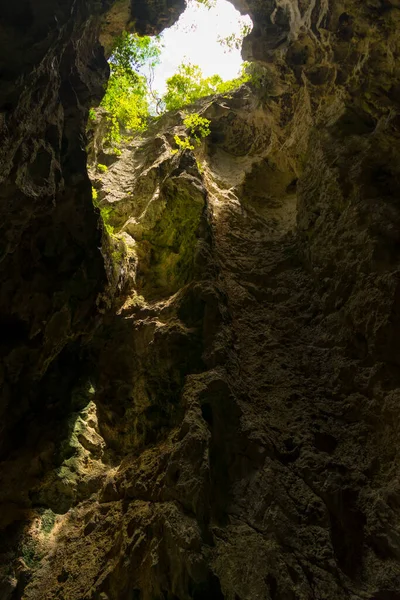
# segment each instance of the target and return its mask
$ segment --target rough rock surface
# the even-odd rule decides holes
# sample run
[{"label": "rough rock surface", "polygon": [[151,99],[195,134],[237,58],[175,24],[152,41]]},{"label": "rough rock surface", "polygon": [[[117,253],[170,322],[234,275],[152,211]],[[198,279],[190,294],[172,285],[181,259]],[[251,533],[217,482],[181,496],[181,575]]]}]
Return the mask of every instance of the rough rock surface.
[{"label": "rough rock surface", "polygon": [[[39,381],[66,346],[89,331],[99,310],[107,304],[105,292],[108,284],[101,250],[101,230],[98,217],[91,204],[91,187],[86,168],[85,133],[88,109],[102,98],[109,70],[98,36],[105,37],[108,30],[118,34],[111,0],[82,0],[59,2],[44,0],[18,0],[3,7],[0,25],[0,140],[1,221],[0,278],[3,286],[0,301],[0,322],[2,331],[0,344],[1,426],[0,455],[15,446],[15,437],[24,438],[30,410],[34,404],[43,405]],[[167,6],[157,2],[157,13],[149,6],[146,30],[158,31],[174,20],[184,8],[178,0]],[[133,19],[139,32],[145,2],[127,11],[130,3],[119,1],[119,31]]]},{"label": "rough rock surface", "polygon": [[[258,90],[244,88],[228,98],[208,99],[193,107],[211,120],[211,134],[194,153],[173,153],[173,134],[182,133],[182,114],[167,114],[100,176],[93,174],[99,202],[115,235],[104,235],[101,252],[81,151],[78,171],[86,190],[80,201],[89,220],[81,219],[83,261],[98,269],[83,295],[68,303],[72,274],[47,257],[47,240],[60,240],[60,258],[65,256],[56,214],[71,226],[78,195],[68,195],[67,210],[56,202],[43,219],[18,192],[27,154],[5,154],[22,164],[14,187],[3,186],[4,227],[13,233],[14,250],[5,263],[3,305],[17,316],[5,319],[4,361],[9,399],[4,426],[4,460],[0,475],[2,584],[0,599],[255,600],[397,600],[400,596],[399,361],[400,140],[399,2],[392,0],[343,1],[251,0],[239,8],[250,13],[256,26],[243,46],[247,56],[262,63],[263,73]],[[40,300],[38,306],[52,315],[47,344],[26,343],[31,284],[63,300],[57,309]],[[94,328],[89,317],[96,314],[96,296],[106,288],[106,273],[115,297]],[[72,143],[78,143],[84,117],[68,125]],[[75,181],[74,151],[60,171]],[[138,19],[145,31],[153,10],[142,10]],[[66,315],[71,302],[79,313],[78,321]],[[44,252],[29,252],[44,235]],[[22,370],[25,358],[34,374]],[[11,200],[22,200],[14,214]]]}]

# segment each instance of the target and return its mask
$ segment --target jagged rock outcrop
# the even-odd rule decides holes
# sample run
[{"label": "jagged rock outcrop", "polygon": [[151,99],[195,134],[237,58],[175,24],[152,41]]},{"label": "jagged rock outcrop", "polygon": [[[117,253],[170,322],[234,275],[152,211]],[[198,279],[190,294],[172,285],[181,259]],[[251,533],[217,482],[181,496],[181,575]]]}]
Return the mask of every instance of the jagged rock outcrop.
[{"label": "jagged rock outcrop", "polygon": [[[387,0],[324,2],[285,0],[250,1],[238,7],[251,13],[255,27],[243,46],[246,56],[261,63],[258,88],[243,88],[229,98],[206,99],[193,108],[211,120],[211,134],[194,153],[174,151],[174,135],[183,133],[182,114],[168,114],[128,146],[104,174],[91,174],[110,235],[96,231],[89,181],[81,168],[85,153],[74,156],[83,117],[69,124],[71,159],[79,161],[87,220],[81,220],[82,258],[99,271],[71,301],[80,318],[71,321],[64,308],[49,307],[49,345],[26,346],[21,307],[37,306],[25,294],[33,280],[64,301],[74,277],[52,259],[48,238],[57,240],[62,258],[66,240],[56,222],[74,223],[77,193],[25,229],[21,219],[9,231],[26,231],[26,240],[45,239],[44,251],[27,259],[23,234],[17,237],[5,277],[20,292],[21,304],[6,294],[3,305],[14,310],[4,362],[12,405],[4,422],[8,454],[1,468],[2,598],[63,599],[216,600],[338,599],[395,600],[400,597],[399,456],[397,445],[399,393],[399,190],[400,12],[398,2]],[[75,181],[75,163],[59,161],[65,181]],[[108,285],[108,309],[99,315],[95,299]],[[137,9],[143,31],[149,26],[153,9]],[[28,349],[32,378],[20,368]],[[80,32],[87,14],[71,20]],[[22,266],[31,272],[28,283],[19,277]],[[18,186],[29,168],[14,172]],[[15,187],[4,187],[9,198],[16,196]],[[108,26],[119,27],[116,10]]]},{"label": "jagged rock outcrop", "polygon": [[2,82],[0,94],[0,113],[1,217],[2,228],[0,321],[2,330],[1,345],[2,368],[0,378],[2,390],[0,409],[2,427],[1,450],[5,452],[15,444],[15,435],[26,436],[20,429],[33,404],[41,404],[38,382],[68,344],[89,331],[100,308],[107,304],[105,296],[107,281],[101,250],[101,233],[91,201],[91,188],[86,169],[85,132],[88,109],[101,100],[109,70],[98,37],[106,38],[108,30],[116,34],[132,20],[142,32],[143,10],[148,14],[146,28],[155,32],[172,23],[183,9],[181,2],[158,6],[157,12],[142,3],[130,10],[130,2],[119,2],[118,11],[113,10],[113,1],[45,2],[41,0],[11,3],[2,8],[0,61]]}]

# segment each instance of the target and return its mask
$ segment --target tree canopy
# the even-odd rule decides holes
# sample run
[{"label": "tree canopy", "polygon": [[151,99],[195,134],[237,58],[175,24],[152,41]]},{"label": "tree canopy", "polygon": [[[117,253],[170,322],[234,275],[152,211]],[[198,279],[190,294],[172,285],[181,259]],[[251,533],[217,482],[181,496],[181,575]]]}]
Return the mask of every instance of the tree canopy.
[{"label": "tree canopy", "polygon": [[131,34],[125,31],[116,40],[109,62],[112,74],[121,70],[134,78],[140,69],[145,66],[155,67],[159,60],[162,48],[159,36],[152,38],[148,36],[141,37],[136,34]]},{"label": "tree canopy", "polygon": [[247,81],[249,77],[243,68],[241,76],[232,80],[224,81],[218,74],[204,79],[202,71],[199,67],[195,65],[182,63],[178,68],[178,72],[167,80],[167,93],[161,98],[167,110],[171,110],[178,109],[190,104],[203,97],[215,94],[223,93],[227,93],[238,87]]},{"label": "tree canopy", "polygon": [[235,49],[240,50],[242,46],[244,38],[251,32],[251,26],[246,23],[241,23],[240,30],[239,34],[233,33],[223,38],[220,36],[218,36],[218,41],[221,46],[225,47],[225,52],[230,52]]},{"label": "tree canopy", "polygon": [[160,38],[140,37],[136,34],[131,34],[124,32],[116,41],[109,61],[110,67],[110,76],[106,93],[100,105],[109,112],[111,122],[110,141],[119,141],[121,129],[141,130],[145,127],[150,114],[149,105],[149,85],[147,79],[141,72],[145,68],[152,70],[159,60],[161,49]]}]

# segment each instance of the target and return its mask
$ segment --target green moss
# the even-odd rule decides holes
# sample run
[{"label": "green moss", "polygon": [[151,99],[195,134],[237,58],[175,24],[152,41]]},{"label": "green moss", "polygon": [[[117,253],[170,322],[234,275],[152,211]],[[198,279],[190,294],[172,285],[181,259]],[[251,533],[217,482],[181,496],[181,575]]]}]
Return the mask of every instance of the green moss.
[{"label": "green moss", "polygon": [[39,551],[38,547],[36,542],[31,538],[22,543],[20,549],[21,555],[27,567],[31,569],[37,568],[41,561],[43,557],[43,553]]},{"label": "green moss", "polygon": [[[171,180],[167,182],[164,192],[167,205],[162,217],[158,222],[155,228],[143,235],[143,239],[149,242],[151,259],[149,272],[144,275],[144,282],[146,291],[151,294],[166,293],[174,293],[181,287],[187,283],[193,275],[193,262],[197,238],[196,234],[204,205],[204,199],[200,190],[196,189],[192,184],[183,179],[178,178],[175,182]],[[148,246],[144,250],[144,255],[149,254]]]},{"label": "green moss", "polygon": [[[98,200],[98,195],[96,190],[92,186],[92,197],[93,203],[95,207],[99,208],[104,227],[107,232],[110,236],[114,234],[114,226],[111,225],[110,220],[113,210],[111,206],[100,206]],[[108,194],[111,190],[107,190]]]},{"label": "green moss", "polygon": [[54,526],[56,517],[56,514],[50,509],[46,509],[41,516],[41,528],[44,533],[49,534],[52,530]]},{"label": "green moss", "polygon": [[115,229],[113,228],[115,227],[110,224],[110,219],[113,211],[112,207],[109,206],[105,207],[100,207],[100,211],[103,222],[105,229],[109,235],[113,235]]},{"label": "green moss", "polygon": [[124,261],[128,253],[127,247],[123,239],[122,239],[116,235],[112,234],[110,238],[109,255],[111,260],[111,264],[113,271],[114,277],[118,280],[121,272],[121,268]]},{"label": "green moss", "polygon": [[98,163],[97,166],[97,170],[101,172],[102,173],[104,173],[108,171],[108,167],[106,165]]},{"label": "green moss", "polygon": [[68,488],[73,489],[78,481],[78,477],[76,473],[78,464],[77,458],[71,457],[70,459],[66,460],[64,465],[57,470],[57,475],[61,482]]},{"label": "green moss", "polygon": [[113,262],[119,265],[122,261],[125,255],[125,252],[121,249],[117,249],[119,250],[114,250],[112,253]]},{"label": "green moss", "polygon": [[104,222],[105,229],[109,235],[113,235],[114,231],[114,227],[109,224],[106,222]]}]

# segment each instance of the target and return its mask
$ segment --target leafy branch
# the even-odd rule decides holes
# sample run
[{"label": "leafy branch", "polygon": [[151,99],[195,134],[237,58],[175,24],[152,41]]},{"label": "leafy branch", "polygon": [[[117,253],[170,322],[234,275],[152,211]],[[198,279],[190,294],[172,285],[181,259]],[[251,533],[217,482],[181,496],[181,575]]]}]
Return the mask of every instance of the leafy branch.
[{"label": "leafy branch", "polygon": [[194,143],[197,146],[201,144],[201,140],[210,134],[210,125],[211,121],[206,118],[201,117],[199,113],[193,113],[188,115],[184,118],[183,123],[188,133],[183,140],[177,135],[174,136],[174,141],[181,150],[189,149],[187,150],[194,150],[195,146],[191,143],[192,139]]}]

